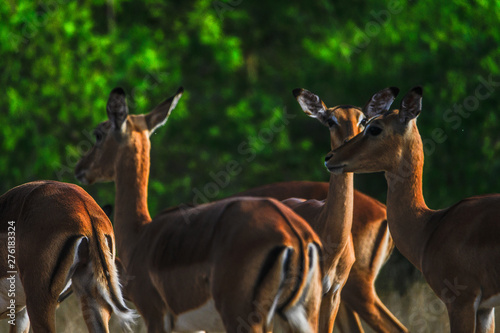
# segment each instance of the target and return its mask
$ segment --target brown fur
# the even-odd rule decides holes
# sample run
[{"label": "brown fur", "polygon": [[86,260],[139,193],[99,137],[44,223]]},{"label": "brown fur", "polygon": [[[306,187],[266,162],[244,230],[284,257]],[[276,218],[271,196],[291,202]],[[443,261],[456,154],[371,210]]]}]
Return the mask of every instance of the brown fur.
[{"label": "brown fur", "polygon": [[[341,308],[344,312],[343,316],[339,315],[336,320],[335,325],[339,327],[342,332],[363,332],[361,324],[357,318],[358,313],[374,329],[381,332],[403,332],[407,330],[383,304],[380,300],[375,289],[375,280],[380,270],[392,252],[394,245],[387,226],[386,207],[377,200],[354,189],[352,233],[354,249],[356,260],[352,267],[347,281],[341,293]],[[284,200],[291,197],[311,199],[322,201],[326,198],[328,193],[329,183],[325,182],[299,181],[291,181],[264,185],[238,193],[234,196],[272,197],[279,200]],[[344,301],[347,306],[343,306]]]},{"label": "brown fur", "polygon": [[[325,246],[324,255],[322,259],[325,269],[325,278],[329,279],[333,287],[323,298],[320,316],[320,331],[331,333],[340,302],[340,292],[346,283],[354,261],[354,247],[351,230],[353,219],[353,200],[354,194],[352,174],[336,175],[331,174],[328,191],[325,201],[294,199],[288,199],[283,202],[288,205],[296,212],[307,220],[313,228],[320,236]],[[328,108],[319,97],[304,89],[297,89],[292,92],[305,113],[319,121],[330,129],[330,140],[332,148],[338,147],[359,133],[364,127],[365,118],[363,111],[367,114],[380,109],[386,110],[391,104],[398,92],[397,88],[387,88],[372,96],[363,109],[346,105]],[[374,291],[373,284],[376,274],[371,274],[370,267],[366,270],[360,270],[358,265],[354,277],[351,281],[352,294],[345,294],[352,304],[365,304],[359,307],[361,314],[377,329],[398,332],[406,330],[388,310],[382,304]],[[366,260],[367,255],[372,260],[373,252],[366,253],[366,244],[362,244],[358,249],[362,261],[361,265],[369,265],[371,260]],[[364,331],[357,320],[349,324],[344,324],[343,329],[351,331]],[[384,259],[376,265],[380,268]],[[380,237],[380,231],[373,236]],[[387,236],[387,227],[383,233]]]},{"label": "brown fur", "polygon": [[[114,262],[114,245],[110,249],[105,242],[105,236],[114,241],[114,236],[112,226],[108,218],[94,200],[82,189],[75,185],[49,181],[40,181],[25,184],[12,189],[0,197],[0,223],[3,236],[8,230],[8,221],[15,221],[16,253],[16,269],[21,279],[26,296],[26,307],[34,332],[55,332],[55,310],[58,303],[58,298],[68,280],[72,280],[73,288],[80,299],[86,323],[91,332],[108,331],[108,322],[112,311],[110,306],[97,289],[107,290],[111,298],[125,315],[130,314],[128,309],[124,305],[119,288],[118,279]],[[0,265],[2,274],[1,278],[5,278],[7,256],[2,256]],[[79,251],[78,255],[81,260],[73,266],[75,250]],[[83,237],[87,238],[81,246],[75,249],[76,242]],[[96,303],[90,308],[88,302]]]},{"label": "brown fur", "polygon": [[[310,263],[311,245],[318,251],[322,250],[320,240],[305,221],[279,202],[271,199],[229,199],[194,207],[180,206],[163,212],[151,220],[147,206],[147,191],[150,157],[150,145],[149,136],[158,125],[164,123],[180,96],[180,92],[147,115],[128,116],[122,126],[108,107],[109,121],[97,126],[103,138],[78,164],[76,170],[77,178],[86,183],[111,180],[116,182],[115,219],[118,252],[128,276],[127,293],[145,319],[149,332],[164,332],[173,329],[180,315],[203,306],[209,299],[213,299],[227,332],[235,332],[241,328],[241,318],[252,332],[263,332],[267,327],[266,318],[271,315],[273,299],[278,298],[276,312],[285,319],[289,310],[300,305],[306,309],[309,330],[316,331],[321,290],[321,270],[318,261]],[[288,258],[283,268],[279,260],[283,257]],[[169,318],[170,327],[164,327],[164,318]],[[109,97],[116,103],[115,89]]]},{"label": "brown fur", "polygon": [[497,210],[500,205],[500,195],[479,196],[463,200],[450,208],[435,211],[428,208],[425,203],[422,190],[423,150],[422,142],[414,119],[421,111],[421,89],[417,87],[410,91],[403,100],[401,108],[380,116],[369,125],[381,129],[376,136],[369,128],[349,142],[332,152],[327,166],[338,171],[341,165],[344,172],[368,172],[385,171],[388,184],[388,221],[394,241],[399,250],[420,270],[435,293],[446,304],[450,320],[451,332],[494,332],[494,316],[493,307],[500,305],[500,300],[486,302],[489,298],[500,294],[500,245],[498,238],[500,227]]}]

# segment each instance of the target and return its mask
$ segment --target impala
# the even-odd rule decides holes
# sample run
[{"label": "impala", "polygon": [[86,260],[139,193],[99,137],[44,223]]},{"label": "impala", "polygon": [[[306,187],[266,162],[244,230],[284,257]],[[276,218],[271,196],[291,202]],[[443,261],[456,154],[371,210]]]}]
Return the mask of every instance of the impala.
[{"label": "impala", "polygon": [[[296,199],[296,198],[284,200],[293,210],[306,219],[321,238],[325,247],[323,262],[325,266],[325,273],[333,282],[333,286],[323,299],[320,317],[320,327],[323,332],[331,332],[338,309],[340,298],[340,291],[346,282],[354,260],[354,255],[351,230],[351,225],[353,218],[353,177],[351,173],[346,175],[331,175],[327,193],[326,201]],[[362,110],[356,107],[343,105],[331,108],[327,108],[324,102],[316,95],[304,89],[295,89],[293,93],[305,113],[318,120],[330,129],[330,140],[332,148],[338,147],[345,141],[351,138],[362,130],[366,119]],[[380,330],[388,328],[397,333],[406,330],[383,305],[374,292],[373,283],[376,274],[371,274],[369,269],[355,269],[357,274],[353,276],[350,298],[351,304],[363,304],[358,308],[374,323],[376,328]],[[366,253],[366,244],[360,244],[358,248],[363,268],[371,262],[375,262],[375,267],[380,267],[388,254],[384,250],[389,246],[389,253],[391,247],[386,226],[381,230],[375,230],[374,238],[381,237],[377,244],[385,247],[374,260],[373,252]],[[365,112],[375,109],[380,110],[387,110],[398,93],[398,88],[387,88],[372,96],[364,108]],[[345,331],[362,331],[362,327],[354,314],[348,312],[346,315],[349,320],[343,322]],[[265,192],[272,194],[276,189],[268,185]],[[256,194],[251,190],[243,194]],[[386,218],[384,213],[381,218]]]},{"label": "impala", "polygon": [[[375,289],[375,280],[381,268],[391,254],[394,245],[387,226],[386,210],[384,205],[377,200],[354,189],[352,230],[351,230],[356,260],[353,265],[349,274],[348,279],[341,293],[341,304],[335,324],[342,332],[348,333],[363,332],[358,313],[376,332],[407,332],[407,330],[385,306],[379,298]],[[238,193],[234,196],[272,197],[279,200],[295,197],[319,200],[325,200],[328,193],[329,183],[325,182],[301,181],[290,181],[264,185]],[[344,117],[338,116],[339,123],[343,123]],[[353,117],[357,121],[359,117]],[[336,127],[330,130],[335,131]]]},{"label": "impala", "polygon": [[189,208],[180,206],[163,211],[151,221],[147,204],[147,192],[150,163],[150,134],[165,122],[182,95],[182,89],[146,115],[129,115],[124,90],[116,87],[110,94],[107,106],[108,121],[101,123],[95,131],[96,143],[89,153],[80,160],[75,171],[77,178],[86,184],[102,181],[114,181],[116,186],[115,211],[115,224],[118,252],[127,275],[126,293],[135,304],[145,320],[149,332],[193,331],[197,330],[237,332],[242,331],[265,332],[273,320],[275,325],[297,332],[317,332],[319,309],[322,291],[320,257],[322,250],[321,242],[306,222],[284,205],[273,199],[249,198],[233,198]]},{"label": "impala", "polygon": [[500,195],[484,195],[465,199],[450,207],[442,210],[430,210],[424,200],[422,189],[422,174],[424,158],[422,141],[417,128],[416,119],[421,111],[422,88],[416,86],[403,98],[400,109],[389,112],[373,112],[369,115],[376,117],[368,124],[363,132],[327,155],[325,164],[332,173],[351,172],[370,172],[385,171],[388,186],[387,203],[388,222],[394,242],[402,254],[423,273],[426,280],[439,298],[446,304],[449,316],[451,332],[494,332],[494,307],[500,305],[500,244],[497,239],[500,234],[499,212]]},{"label": "impala", "polygon": [[[8,318],[11,324],[11,332],[29,332],[30,321],[34,332],[55,332],[55,313],[59,298],[64,297],[71,288],[79,298],[87,327],[92,332],[108,332],[108,323],[111,313],[115,312],[124,326],[128,326],[134,318],[133,313],[125,305],[120,288],[115,263],[115,242],[112,226],[108,218],[94,200],[82,189],[76,185],[50,181],[38,181],[15,187],[0,197],[0,310],[0,319]],[[10,305],[15,298],[15,307]],[[15,279],[14,286],[9,282]]]}]

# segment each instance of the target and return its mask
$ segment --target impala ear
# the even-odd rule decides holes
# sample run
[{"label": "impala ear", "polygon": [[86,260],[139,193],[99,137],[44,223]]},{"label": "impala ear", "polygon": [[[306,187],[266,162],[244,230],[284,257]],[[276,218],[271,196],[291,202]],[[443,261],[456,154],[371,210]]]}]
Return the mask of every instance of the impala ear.
[{"label": "impala ear", "polygon": [[[307,90],[303,89],[294,89],[292,92],[304,112],[311,117],[316,118],[324,124],[328,126],[327,119],[328,115],[326,111],[327,108],[324,102],[318,96]],[[334,121],[337,122],[335,118]]]},{"label": "impala ear", "polygon": [[399,93],[399,89],[396,87],[389,87],[378,92],[374,94],[366,104],[363,109],[364,114],[369,118],[380,115],[388,111],[393,102]]},{"label": "impala ear", "polygon": [[124,124],[128,114],[128,109],[125,92],[122,88],[118,87],[112,90],[108,99],[107,106],[106,108],[109,121],[112,125],[112,129],[120,131],[123,131],[123,124]]},{"label": "impala ear", "polygon": [[420,86],[416,86],[409,91],[404,97],[401,103],[401,106],[399,112],[399,120],[403,123],[407,123],[411,120],[415,118],[420,114],[422,106],[422,97],[423,91]]},{"label": "impala ear", "polygon": [[176,106],[183,93],[183,89],[184,88],[180,87],[174,96],[167,99],[161,103],[152,111],[146,115],[146,121],[150,134],[154,132],[157,128],[165,124],[171,112]]}]

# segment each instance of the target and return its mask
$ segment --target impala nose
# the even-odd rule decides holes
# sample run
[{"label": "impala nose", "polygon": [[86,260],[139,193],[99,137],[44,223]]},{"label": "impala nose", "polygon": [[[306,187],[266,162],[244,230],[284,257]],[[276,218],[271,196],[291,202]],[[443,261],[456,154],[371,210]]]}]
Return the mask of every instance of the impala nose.
[{"label": "impala nose", "polygon": [[333,154],[332,153],[328,154],[325,158],[325,162],[328,162],[333,156]]}]

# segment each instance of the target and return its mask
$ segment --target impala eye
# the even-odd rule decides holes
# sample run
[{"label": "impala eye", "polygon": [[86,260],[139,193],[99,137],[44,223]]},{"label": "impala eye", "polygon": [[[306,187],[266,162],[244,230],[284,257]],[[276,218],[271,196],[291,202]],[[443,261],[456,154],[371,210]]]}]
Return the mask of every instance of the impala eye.
[{"label": "impala eye", "polygon": [[377,135],[381,134],[382,130],[380,127],[372,126],[370,127],[369,128],[367,132],[369,132],[367,133],[373,136],[379,136]]},{"label": "impala eye", "polygon": [[365,118],[361,119],[358,123],[358,127],[361,131],[365,129],[367,121],[367,120],[368,119]]},{"label": "impala eye", "polygon": [[96,139],[96,143],[100,143],[98,142],[102,141],[103,137],[103,134],[101,132],[97,131],[95,131],[94,134]]},{"label": "impala eye", "polygon": [[327,122],[329,127],[334,127],[332,126],[337,125],[337,121],[336,123],[332,118],[328,118]]}]

